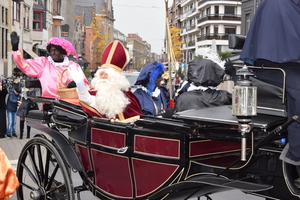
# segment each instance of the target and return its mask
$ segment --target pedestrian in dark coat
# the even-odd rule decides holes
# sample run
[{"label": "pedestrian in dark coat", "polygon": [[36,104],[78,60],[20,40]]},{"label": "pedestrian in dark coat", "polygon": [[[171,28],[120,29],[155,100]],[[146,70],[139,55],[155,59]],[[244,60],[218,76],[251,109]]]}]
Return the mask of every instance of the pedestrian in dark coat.
[{"label": "pedestrian in dark coat", "polygon": [[16,130],[16,114],[18,107],[22,102],[20,100],[21,96],[20,98],[21,89],[19,87],[15,87],[14,89],[9,92],[9,94],[7,102],[7,121],[8,119],[7,128],[7,132],[6,137],[10,138],[15,137],[17,137]]},{"label": "pedestrian in dark coat", "polygon": [[[29,98],[27,97],[34,97],[35,95],[35,90],[31,90],[31,92],[28,88],[24,88],[22,92],[22,96],[21,101],[22,99],[22,104],[20,105],[16,115],[20,117],[20,122],[19,126],[20,130],[20,135],[19,139],[23,139],[23,135],[24,129],[25,119],[28,114],[29,111],[32,110],[38,110],[38,105]],[[27,125],[27,139],[31,137],[30,136],[31,127]]]},{"label": "pedestrian in dark coat", "polygon": [[0,78],[0,120],[0,138],[6,137],[5,136],[7,131],[7,127],[6,112],[6,97],[8,93],[8,92],[5,86],[2,85],[2,82]]}]

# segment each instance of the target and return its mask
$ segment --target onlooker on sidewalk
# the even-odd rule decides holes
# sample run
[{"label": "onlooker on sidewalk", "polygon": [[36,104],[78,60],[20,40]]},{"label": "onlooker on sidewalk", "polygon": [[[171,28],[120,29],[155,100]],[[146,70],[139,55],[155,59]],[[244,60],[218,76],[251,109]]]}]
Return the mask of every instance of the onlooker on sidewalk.
[{"label": "onlooker on sidewalk", "polygon": [[2,85],[2,81],[0,78],[0,120],[0,138],[6,137],[5,136],[7,131],[7,127],[6,112],[6,97],[8,93],[7,89]]},{"label": "onlooker on sidewalk", "polygon": [[16,114],[18,106],[22,103],[20,100],[21,97],[20,96],[21,91],[20,87],[15,87],[11,92],[10,90],[9,94],[7,102],[7,121],[8,119],[7,132],[6,137],[10,138],[15,137],[17,137],[16,130]]},{"label": "onlooker on sidewalk", "polygon": [[[20,122],[19,126],[20,130],[20,135],[19,139],[23,139],[23,135],[24,129],[25,119],[28,114],[29,110],[38,110],[38,106],[37,103],[31,101],[30,98],[26,98],[29,97],[34,97],[35,95],[35,90],[30,90],[27,88],[23,88],[25,89],[22,89],[21,99],[22,103],[19,107],[18,111],[17,112],[17,116],[21,117],[20,118]],[[27,139],[30,138],[30,133],[31,127],[29,126],[27,126]]]},{"label": "onlooker on sidewalk", "polygon": [[181,79],[179,75],[177,73],[175,76],[175,90],[176,90],[180,87]]}]

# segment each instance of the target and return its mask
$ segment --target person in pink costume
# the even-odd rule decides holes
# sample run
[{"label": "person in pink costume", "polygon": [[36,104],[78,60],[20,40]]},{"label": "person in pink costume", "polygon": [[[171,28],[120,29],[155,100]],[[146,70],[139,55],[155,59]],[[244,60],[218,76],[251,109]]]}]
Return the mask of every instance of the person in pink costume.
[{"label": "person in pink costume", "polygon": [[[56,98],[58,97],[57,93],[57,89],[59,88],[68,86],[73,80],[68,74],[68,69],[71,67],[76,68],[80,68],[80,65],[73,61],[70,61],[67,56],[71,54],[78,59],[78,56],[72,44],[68,41],[62,38],[52,37],[47,43],[47,50],[50,56],[46,57],[40,57],[32,59],[24,59],[22,55],[22,51],[18,47],[19,41],[19,37],[15,31],[11,33],[12,56],[19,69],[25,74],[30,77],[38,77],[41,84],[43,97]],[[85,77],[84,81],[86,85],[89,85],[89,81]],[[79,71],[83,74],[82,70]]]}]

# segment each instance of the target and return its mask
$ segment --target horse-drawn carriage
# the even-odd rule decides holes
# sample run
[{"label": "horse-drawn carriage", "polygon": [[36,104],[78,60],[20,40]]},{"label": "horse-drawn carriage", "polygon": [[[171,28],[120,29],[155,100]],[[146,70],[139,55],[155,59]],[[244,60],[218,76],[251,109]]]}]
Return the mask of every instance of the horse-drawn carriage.
[{"label": "horse-drawn carriage", "polygon": [[[17,171],[17,175],[21,185],[17,192],[18,200],[31,199],[35,200],[48,199],[75,199],[75,193],[80,200],[80,192],[87,190],[100,199],[186,199],[205,196],[209,199],[209,194],[228,190],[237,189],[247,193],[263,197],[267,199],[297,199],[300,195],[300,190],[293,182],[300,177],[298,167],[282,162],[279,158],[284,146],[287,135],[286,127],[291,123],[297,123],[297,116],[287,122],[285,107],[285,90],[252,77],[252,84],[258,87],[257,116],[253,117],[249,125],[250,129],[241,135],[240,122],[232,113],[232,106],[223,106],[194,110],[183,111],[175,114],[172,119],[168,119],[143,116],[138,120],[131,123],[100,118],[90,116],[82,110],[80,106],[66,101],[37,97],[34,101],[48,105],[49,110],[37,111],[30,111],[26,121],[30,126],[40,131],[24,147],[20,155]],[[72,184],[71,171],[78,172],[82,180],[82,184],[76,185]]]}]

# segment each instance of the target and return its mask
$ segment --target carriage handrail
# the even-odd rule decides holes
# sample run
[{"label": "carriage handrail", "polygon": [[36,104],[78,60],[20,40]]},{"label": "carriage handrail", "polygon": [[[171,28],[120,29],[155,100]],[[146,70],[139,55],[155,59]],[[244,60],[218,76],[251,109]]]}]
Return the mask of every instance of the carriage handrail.
[{"label": "carriage handrail", "polygon": [[[282,94],[283,95],[282,100],[282,104],[285,104],[285,95],[286,91],[285,93],[286,87],[286,73],[283,69],[274,67],[270,67],[262,66],[261,67],[257,66],[246,66],[249,68],[264,69],[276,70],[280,70],[282,72],[283,76]],[[238,65],[234,65],[234,67],[242,67],[244,66]]]}]

